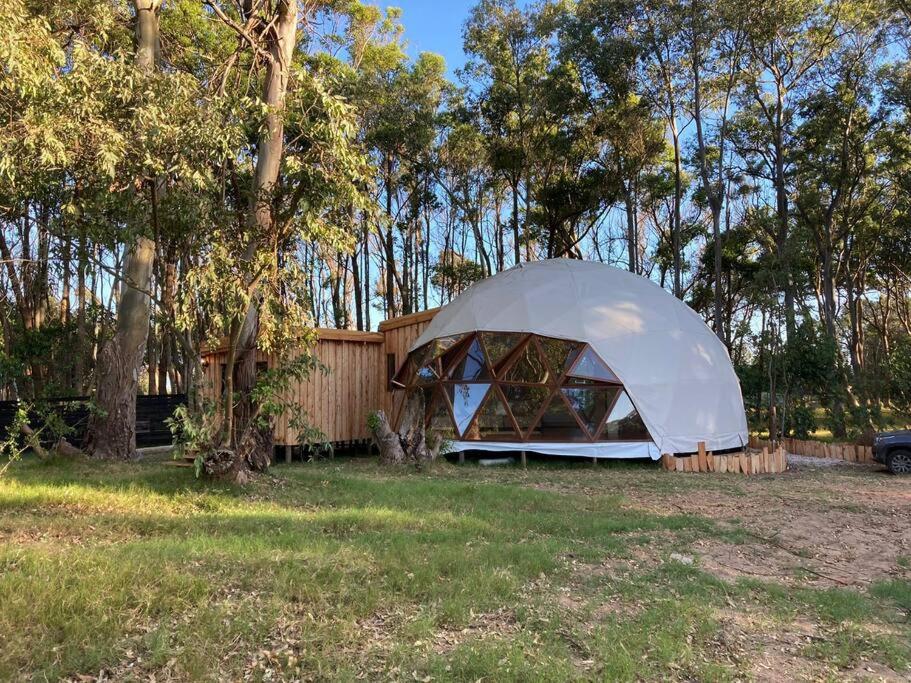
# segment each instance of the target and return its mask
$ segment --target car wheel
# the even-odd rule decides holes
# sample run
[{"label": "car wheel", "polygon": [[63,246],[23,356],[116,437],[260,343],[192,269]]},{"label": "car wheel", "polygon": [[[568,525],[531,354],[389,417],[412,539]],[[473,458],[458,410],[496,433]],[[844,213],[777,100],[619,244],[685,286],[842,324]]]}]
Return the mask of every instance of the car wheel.
[{"label": "car wheel", "polygon": [[911,474],[911,451],[903,450],[897,450],[889,453],[888,464],[889,470],[894,474]]}]

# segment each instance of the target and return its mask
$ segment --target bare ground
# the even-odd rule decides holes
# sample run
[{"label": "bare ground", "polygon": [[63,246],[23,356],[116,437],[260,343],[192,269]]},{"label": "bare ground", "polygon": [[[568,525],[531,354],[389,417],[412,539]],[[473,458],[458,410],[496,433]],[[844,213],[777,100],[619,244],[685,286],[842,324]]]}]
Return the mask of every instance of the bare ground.
[{"label": "bare ground", "polygon": [[[650,541],[633,546],[627,559],[596,564],[578,563],[572,570],[576,577],[556,597],[558,607],[578,616],[586,630],[607,619],[635,617],[643,605],[628,596],[586,596],[585,586],[593,575],[632,576],[668,561],[685,561],[732,586],[747,578],[788,588],[864,590],[877,581],[911,578],[911,480],[889,475],[882,467],[803,457],[791,457],[787,474],[746,477],[680,473],[670,482],[664,473],[645,476],[635,471],[598,472],[581,488],[585,492],[604,494],[604,481],[615,484],[630,508],[665,515],[696,515],[713,520],[736,537],[729,541],[715,537],[695,539],[683,556],[677,553],[670,559],[675,539],[652,533]],[[728,606],[713,615],[720,626],[709,644],[717,661],[734,662],[747,681],[812,681],[825,680],[906,681],[910,671],[895,671],[881,661],[860,654],[847,664],[832,663],[812,652],[839,638],[841,627],[803,616],[782,620],[752,602],[728,599]],[[536,478],[528,483],[536,488],[579,492],[578,483],[557,476],[551,481]],[[906,641],[907,617],[904,624],[868,624],[871,631]]]}]

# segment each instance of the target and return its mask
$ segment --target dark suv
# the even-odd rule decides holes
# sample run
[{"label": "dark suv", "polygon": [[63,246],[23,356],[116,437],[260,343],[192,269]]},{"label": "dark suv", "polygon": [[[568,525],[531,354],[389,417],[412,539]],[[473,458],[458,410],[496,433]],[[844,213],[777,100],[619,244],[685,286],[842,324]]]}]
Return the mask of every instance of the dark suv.
[{"label": "dark suv", "polygon": [[911,430],[901,430],[889,432],[883,432],[876,435],[873,445],[873,456],[876,461],[886,465],[893,474],[911,474]]}]

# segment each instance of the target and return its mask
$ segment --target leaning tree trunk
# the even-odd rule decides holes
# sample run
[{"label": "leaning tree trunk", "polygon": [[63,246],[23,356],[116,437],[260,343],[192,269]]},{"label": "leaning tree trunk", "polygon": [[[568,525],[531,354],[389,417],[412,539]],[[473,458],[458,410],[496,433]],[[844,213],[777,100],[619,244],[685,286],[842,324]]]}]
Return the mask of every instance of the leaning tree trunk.
[{"label": "leaning tree trunk", "polygon": [[[95,457],[121,459],[130,459],[136,457],[135,420],[139,377],[144,358],[151,314],[150,290],[155,253],[155,243],[141,234],[130,247],[124,261],[122,296],[118,305],[116,333],[100,354],[97,366],[95,401],[98,409],[90,418],[86,440],[86,451]],[[162,0],[134,0],[136,19],[136,48],[137,68],[148,74],[155,68],[159,53],[159,16]],[[157,201],[158,181],[153,180],[148,183],[153,213]]]},{"label": "leaning tree trunk", "polygon": [[416,392],[410,400],[406,403],[400,425],[397,431],[390,425],[384,411],[378,411],[373,417],[369,425],[374,442],[380,453],[381,463],[393,465],[411,464],[420,469],[426,464],[434,461],[438,456],[443,440],[432,434],[428,436],[424,426],[424,405],[419,392]]}]

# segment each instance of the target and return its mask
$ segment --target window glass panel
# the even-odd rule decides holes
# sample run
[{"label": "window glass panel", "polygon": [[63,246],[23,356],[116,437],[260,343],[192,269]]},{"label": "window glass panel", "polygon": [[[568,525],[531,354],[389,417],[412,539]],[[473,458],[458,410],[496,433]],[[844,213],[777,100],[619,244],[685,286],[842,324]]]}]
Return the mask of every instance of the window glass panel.
[{"label": "window glass panel", "polygon": [[427,428],[433,431],[444,438],[455,438],[455,433],[452,420],[444,396],[440,393],[436,393],[428,415],[428,419]]},{"label": "window glass panel", "polygon": [[452,408],[457,430],[461,434],[466,431],[474,416],[484,399],[490,386],[489,384],[455,384],[445,386]]},{"label": "window glass panel", "polygon": [[478,413],[476,418],[462,437],[463,440],[515,440],[519,438],[515,431],[507,410],[496,388],[488,393],[487,397]]},{"label": "window glass panel", "polygon": [[460,360],[467,344],[471,343],[475,339],[475,335],[465,335],[462,340],[452,346],[440,356],[442,376],[445,377],[452,369],[453,364]]},{"label": "window glass panel", "polygon": [[424,345],[413,351],[409,356],[415,368],[423,365],[430,359],[433,348],[433,343],[431,342]]},{"label": "window glass panel", "polygon": [[616,382],[607,382],[581,377],[566,377],[562,383],[562,386],[569,387],[616,387]]},{"label": "window glass panel", "polygon": [[459,334],[438,338],[421,347],[413,352],[412,358],[416,366],[422,366],[427,364],[431,359],[436,359],[451,348],[467,335]]},{"label": "window glass panel", "polygon": [[472,341],[465,355],[450,374],[450,378],[454,380],[461,380],[466,381],[490,379],[490,375],[487,369],[485,357],[479,340],[475,337]]},{"label": "window glass panel", "polygon": [[637,411],[625,391],[623,391],[617,401],[600,436],[600,440],[649,440],[650,436]]},{"label": "window glass panel", "polygon": [[561,391],[573,409],[580,416],[593,438],[619,390],[615,388],[565,388]]},{"label": "window glass panel", "polygon": [[509,333],[483,332],[479,334],[491,366],[494,370],[520,342],[526,335],[519,333]]},{"label": "window glass panel", "polygon": [[565,368],[569,368],[577,356],[582,346],[580,343],[576,342],[546,337],[538,337],[537,339],[548,366],[555,375],[561,375]]},{"label": "window glass panel", "polygon": [[552,376],[532,340],[530,338],[503,377],[504,381],[534,383],[546,383]]},{"label": "window glass panel", "polygon": [[534,421],[545,402],[550,392],[549,388],[542,386],[527,386],[505,385],[502,388],[510,409],[523,435],[533,425]]},{"label": "window glass panel", "polygon": [[527,437],[531,440],[554,441],[588,441],[589,437],[580,426],[558,392],[551,399],[539,422]]},{"label": "window glass panel", "polygon": [[603,381],[614,382],[619,382],[617,378],[591,348],[587,348],[570,373],[574,377],[579,376]]},{"label": "window glass panel", "polygon": [[428,364],[418,368],[415,374],[415,385],[428,384],[437,381],[439,378],[439,360],[431,360]]},{"label": "window glass panel", "polygon": [[404,394],[404,400],[395,408],[398,412],[394,419],[395,428],[398,430],[401,426],[407,408],[412,401],[420,401],[420,419],[425,418],[428,408],[428,404],[432,396],[432,387],[419,387],[410,389],[406,391],[398,391],[394,394]]}]

